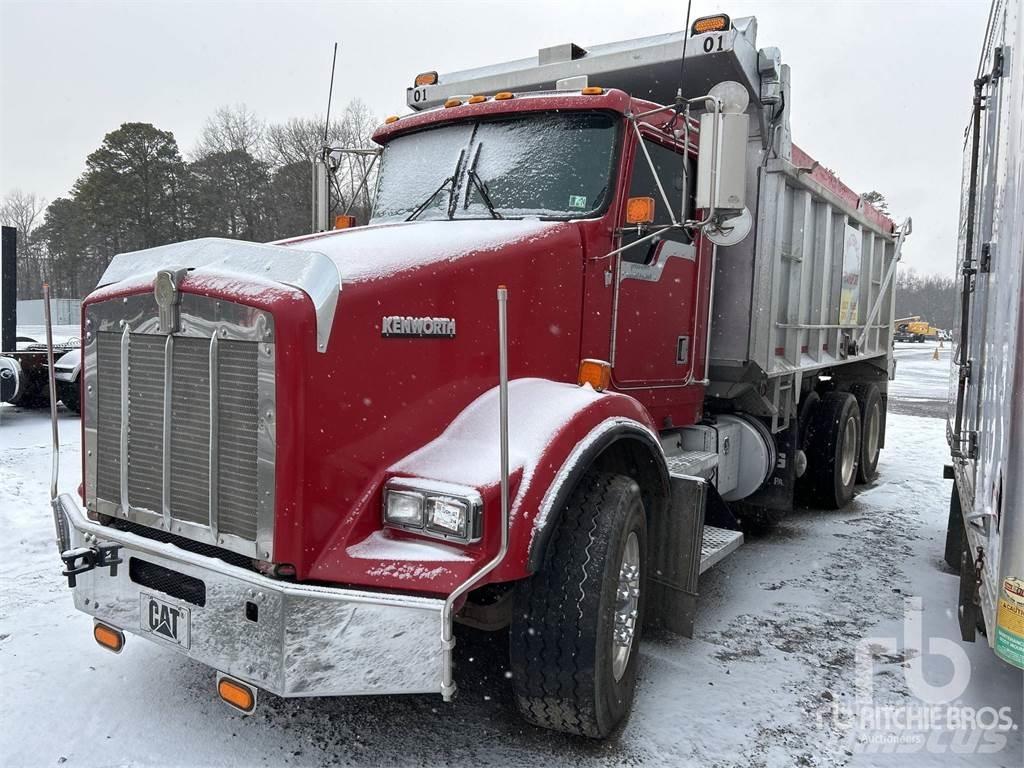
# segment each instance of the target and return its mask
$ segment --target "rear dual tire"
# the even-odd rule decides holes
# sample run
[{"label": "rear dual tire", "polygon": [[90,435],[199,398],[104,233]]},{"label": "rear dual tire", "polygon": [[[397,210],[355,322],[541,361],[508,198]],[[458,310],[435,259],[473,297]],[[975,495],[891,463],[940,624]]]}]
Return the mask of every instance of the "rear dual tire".
[{"label": "rear dual tire", "polygon": [[860,408],[855,397],[847,392],[832,391],[825,394],[810,413],[804,439],[809,468],[802,479],[804,494],[810,505],[828,509],[838,509],[846,505],[853,497],[860,462],[861,442],[860,438],[861,426]]},{"label": "rear dual tire", "polygon": [[510,636],[510,661],[517,707],[526,720],[541,727],[592,738],[607,738],[628,716],[635,693],[645,591],[647,541],[645,512],[636,482],[623,475],[591,472],[583,479],[563,511],[563,517],[548,546],[546,560],[536,575],[517,585]]},{"label": "rear dual tire", "polygon": [[849,392],[856,398],[860,411],[862,430],[860,455],[857,472],[857,483],[870,483],[877,475],[877,467],[880,454],[881,439],[884,423],[884,405],[878,387],[871,383],[860,383],[852,385]]}]

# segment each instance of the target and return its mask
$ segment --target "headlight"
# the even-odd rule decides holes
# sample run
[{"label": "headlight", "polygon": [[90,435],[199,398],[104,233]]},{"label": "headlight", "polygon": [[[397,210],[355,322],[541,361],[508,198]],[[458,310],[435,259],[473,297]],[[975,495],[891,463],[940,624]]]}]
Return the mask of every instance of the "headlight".
[{"label": "headlight", "polygon": [[468,543],[480,539],[482,500],[476,489],[419,479],[397,479],[389,482],[384,491],[384,522],[388,525],[414,531],[432,537],[457,540]]},{"label": "headlight", "polygon": [[423,528],[424,495],[415,492],[399,490],[390,490],[386,493],[385,514],[385,521],[392,524],[407,527]]}]

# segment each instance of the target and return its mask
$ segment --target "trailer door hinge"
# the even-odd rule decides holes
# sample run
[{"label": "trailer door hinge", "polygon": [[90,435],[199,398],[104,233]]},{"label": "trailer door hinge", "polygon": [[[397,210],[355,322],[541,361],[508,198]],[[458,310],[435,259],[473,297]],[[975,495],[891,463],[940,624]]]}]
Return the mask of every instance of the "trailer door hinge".
[{"label": "trailer door hinge", "polygon": [[992,242],[984,242],[981,247],[981,253],[979,263],[979,272],[984,273],[989,273],[991,269],[992,254],[991,256]]},{"label": "trailer door hinge", "polygon": [[1002,77],[1005,70],[1005,46],[999,46],[994,49],[993,54],[993,67],[991,77],[993,81]]},{"label": "trailer door hinge", "polygon": [[977,431],[967,431],[963,436],[966,442],[965,458],[972,459],[976,459],[978,454],[978,435]]},{"label": "trailer door hinge", "polygon": [[958,374],[959,379],[967,383],[970,383],[971,377],[971,361],[967,359],[964,363],[960,364]]}]

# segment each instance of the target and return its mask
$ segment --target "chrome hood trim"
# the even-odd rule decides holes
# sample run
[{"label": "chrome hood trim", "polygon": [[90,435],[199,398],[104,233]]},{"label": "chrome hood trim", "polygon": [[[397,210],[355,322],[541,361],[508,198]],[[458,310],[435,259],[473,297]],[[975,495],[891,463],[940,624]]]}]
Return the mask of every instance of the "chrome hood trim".
[{"label": "chrome hood trim", "polygon": [[225,275],[242,277],[248,280],[267,280],[298,289],[308,296],[315,308],[317,331],[317,351],[326,352],[341,286],[340,277],[335,263],[321,252],[300,248],[269,245],[219,238],[204,238],[116,255],[100,278],[97,287],[143,278],[154,278],[160,269],[188,269],[192,275]]}]

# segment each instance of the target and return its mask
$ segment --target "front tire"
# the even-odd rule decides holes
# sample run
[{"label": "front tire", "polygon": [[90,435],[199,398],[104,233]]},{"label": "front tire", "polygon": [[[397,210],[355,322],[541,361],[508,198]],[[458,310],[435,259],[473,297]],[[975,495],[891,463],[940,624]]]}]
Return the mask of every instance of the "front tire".
[{"label": "front tire", "polygon": [[593,738],[605,738],[627,719],[635,693],[645,591],[643,581],[646,571],[646,519],[638,485],[627,476],[591,472],[583,480],[564,509],[562,519],[551,540],[543,566],[533,577],[517,585],[510,637],[510,660],[517,705],[524,718],[537,726]]}]

